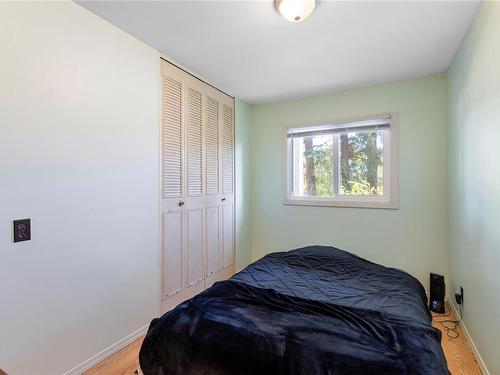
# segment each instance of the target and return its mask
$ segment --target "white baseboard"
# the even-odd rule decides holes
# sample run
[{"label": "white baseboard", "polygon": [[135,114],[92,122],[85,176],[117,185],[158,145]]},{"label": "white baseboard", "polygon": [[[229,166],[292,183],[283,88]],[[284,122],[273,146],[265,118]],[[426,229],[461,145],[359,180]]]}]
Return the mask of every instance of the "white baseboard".
[{"label": "white baseboard", "polygon": [[[487,368],[476,346],[465,325],[463,321],[461,321],[460,324],[465,337],[469,344],[478,363],[483,374],[484,375],[490,375],[490,373]],[[455,317],[459,318],[461,316],[460,315],[451,299],[447,297],[448,303],[449,307],[450,306],[454,313]]]},{"label": "white baseboard", "polygon": [[148,324],[132,333],[126,337],[120,340],[104,350],[85,361],[64,373],[63,375],[78,375],[89,369],[110,356],[115,353],[122,349],[140,337],[146,334],[149,324]]}]

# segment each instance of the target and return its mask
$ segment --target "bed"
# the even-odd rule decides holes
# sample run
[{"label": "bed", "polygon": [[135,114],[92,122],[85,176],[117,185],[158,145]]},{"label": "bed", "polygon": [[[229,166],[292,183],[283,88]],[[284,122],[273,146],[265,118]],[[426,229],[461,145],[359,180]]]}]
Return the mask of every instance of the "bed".
[{"label": "bed", "polygon": [[272,253],[250,265],[227,281],[219,282],[151,323],[141,348],[139,358],[140,367],[145,375],[159,374],[166,375],[248,375],[252,374],[299,375],[334,374],[449,374],[440,342],[441,332],[432,327],[424,288],[416,279],[403,271],[375,264],[350,253],[332,247],[312,246],[285,252]]}]

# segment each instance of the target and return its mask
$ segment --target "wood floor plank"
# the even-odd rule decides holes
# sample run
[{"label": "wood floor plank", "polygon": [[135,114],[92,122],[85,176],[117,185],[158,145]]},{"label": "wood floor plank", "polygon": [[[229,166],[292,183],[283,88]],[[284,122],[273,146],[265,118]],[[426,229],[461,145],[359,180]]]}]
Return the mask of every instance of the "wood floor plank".
[{"label": "wood floor plank", "polygon": [[[437,314],[433,314],[433,325],[442,331],[443,335],[441,343],[446,357],[449,369],[452,375],[481,375],[481,371],[470,347],[460,327],[458,327],[459,336],[453,339],[448,337],[441,320],[443,319],[450,320],[456,320],[456,318],[450,310],[444,316]],[[143,340],[143,336],[131,344],[84,373],[86,375],[134,375],[137,363],[139,350]]]}]

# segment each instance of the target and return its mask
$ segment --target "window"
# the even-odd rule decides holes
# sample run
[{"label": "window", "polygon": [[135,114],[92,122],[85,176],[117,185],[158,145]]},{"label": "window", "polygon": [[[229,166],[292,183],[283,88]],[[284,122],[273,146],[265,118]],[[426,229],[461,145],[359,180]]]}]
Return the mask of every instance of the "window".
[{"label": "window", "polygon": [[369,117],[356,120],[317,125],[309,125],[298,127],[286,128],[286,204],[378,208],[397,208],[398,202],[397,169],[397,124],[396,113]]}]

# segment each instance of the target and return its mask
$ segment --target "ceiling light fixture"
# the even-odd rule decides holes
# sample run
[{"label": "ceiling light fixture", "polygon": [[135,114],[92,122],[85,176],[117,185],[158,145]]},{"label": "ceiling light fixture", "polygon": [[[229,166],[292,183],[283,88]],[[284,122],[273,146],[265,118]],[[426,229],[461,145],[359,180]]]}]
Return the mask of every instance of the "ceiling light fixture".
[{"label": "ceiling light fixture", "polygon": [[314,10],[316,1],[314,0],[275,0],[276,6],[279,11],[284,18],[291,22],[300,22],[306,19],[312,12]]}]

